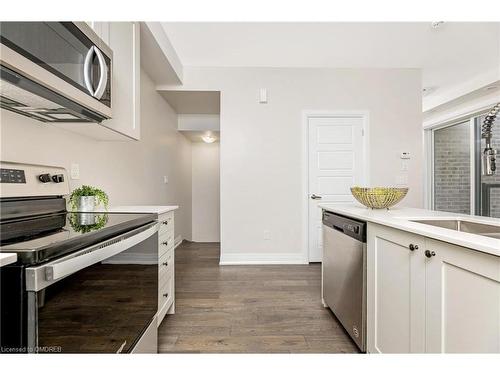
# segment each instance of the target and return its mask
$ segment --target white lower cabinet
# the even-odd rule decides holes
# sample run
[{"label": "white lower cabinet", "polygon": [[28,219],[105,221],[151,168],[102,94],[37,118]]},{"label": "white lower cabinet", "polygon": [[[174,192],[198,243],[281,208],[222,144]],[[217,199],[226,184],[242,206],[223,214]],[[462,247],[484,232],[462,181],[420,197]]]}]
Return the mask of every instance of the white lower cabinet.
[{"label": "white lower cabinet", "polygon": [[367,247],[367,351],[374,353],[401,353],[422,352],[424,348],[424,338],[425,308],[423,295],[425,292],[424,275],[418,272],[423,262],[419,253],[424,244],[423,238],[418,236],[381,226],[369,224],[368,228]]},{"label": "white lower cabinet", "polygon": [[371,353],[441,353],[500,352],[500,258],[384,226],[369,223],[368,228],[367,247],[367,351]]},{"label": "white lower cabinet", "polygon": [[158,265],[159,269],[158,276],[158,311],[157,315],[158,319],[157,325],[161,325],[160,324],[167,314],[173,314],[175,311],[175,266],[174,231],[174,212],[172,211],[158,216],[159,227],[158,236],[159,240],[158,247],[159,262]]},{"label": "white lower cabinet", "polygon": [[426,239],[426,249],[431,257],[427,258],[426,267],[426,352],[439,353],[500,353],[500,258],[492,255],[486,254],[434,240]]}]

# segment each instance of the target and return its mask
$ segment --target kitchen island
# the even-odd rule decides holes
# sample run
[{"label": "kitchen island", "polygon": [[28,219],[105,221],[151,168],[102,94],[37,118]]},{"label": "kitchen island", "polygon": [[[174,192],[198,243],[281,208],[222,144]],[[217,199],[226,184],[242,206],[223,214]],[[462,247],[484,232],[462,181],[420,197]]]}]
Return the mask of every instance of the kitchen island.
[{"label": "kitchen island", "polygon": [[[495,230],[500,228],[500,220],[498,219],[410,208],[395,208],[388,210],[372,210],[356,204],[319,204],[323,210],[367,222],[366,275],[367,352],[372,353],[439,353],[500,352],[500,238]],[[458,222],[489,229],[482,234],[472,233],[440,227]]]}]

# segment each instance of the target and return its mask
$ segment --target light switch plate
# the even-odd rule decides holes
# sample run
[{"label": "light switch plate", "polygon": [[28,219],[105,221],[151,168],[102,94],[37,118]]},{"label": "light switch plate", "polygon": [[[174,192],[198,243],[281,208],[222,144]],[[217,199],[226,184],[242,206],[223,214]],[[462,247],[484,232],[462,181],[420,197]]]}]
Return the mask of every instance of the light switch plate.
[{"label": "light switch plate", "polygon": [[163,182],[164,184],[168,184],[168,176],[164,175],[163,178]]}]

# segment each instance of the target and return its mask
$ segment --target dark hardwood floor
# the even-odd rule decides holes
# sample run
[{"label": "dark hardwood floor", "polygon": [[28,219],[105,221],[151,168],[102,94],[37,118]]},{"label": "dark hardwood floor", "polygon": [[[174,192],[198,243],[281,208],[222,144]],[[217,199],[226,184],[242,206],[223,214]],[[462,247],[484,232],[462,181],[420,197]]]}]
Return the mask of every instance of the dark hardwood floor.
[{"label": "dark hardwood floor", "polygon": [[238,266],[219,266],[219,244],[185,242],[176,249],[175,264],[176,314],[167,316],[159,328],[159,353],[358,353],[357,348],[330,311],[322,307],[320,292],[320,265]]}]

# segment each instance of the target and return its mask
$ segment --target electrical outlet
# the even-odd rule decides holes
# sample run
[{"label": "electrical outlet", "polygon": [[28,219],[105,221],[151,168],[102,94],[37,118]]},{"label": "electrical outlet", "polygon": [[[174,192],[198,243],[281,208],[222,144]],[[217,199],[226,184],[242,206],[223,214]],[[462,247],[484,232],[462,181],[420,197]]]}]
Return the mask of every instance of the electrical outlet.
[{"label": "electrical outlet", "polygon": [[264,240],[270,240],[271,238],[271,232],[269,230],[265,230],[264,233]]},{"label": "electrical outlet", "polygon": [[408,171],[409,167],[409,163],[407,159],[403,159],[402,161],[401,159],[401,171]]},{"label": "electrical outlet", "polygon": [[259,103],[264,104],[268,102],[268,96],[267,89],[265,88],[261,88],[259,91]]},{"label": "electrical outlet", "polygon": [[70,170],[71,179],[76,180],[76,179],[80,179],[80,177],[79,164],[75,163],[72,163],[71,166],[71,172]]}]

